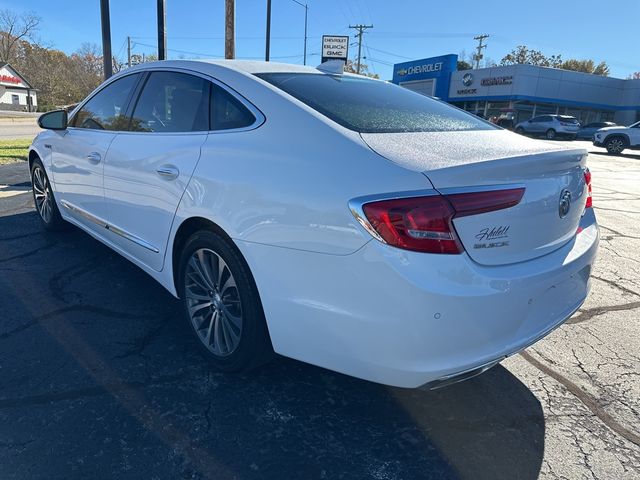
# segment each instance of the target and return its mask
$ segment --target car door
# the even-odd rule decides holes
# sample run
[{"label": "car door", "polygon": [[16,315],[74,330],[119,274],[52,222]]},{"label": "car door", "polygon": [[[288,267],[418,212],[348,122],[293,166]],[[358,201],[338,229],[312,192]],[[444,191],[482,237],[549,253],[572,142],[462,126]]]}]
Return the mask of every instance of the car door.
[{"label": "car door", "polygon": [[68,128],[53,142],[51,170],[56,187],[56,192],[63,215],[72,217],[76,222],[104,236],[106,211],[104,199],[103,180],[103,168],[111,143],[117,134],[117,130],[122,129],[126,118],[125,112],[136,85],[140,78],[140,74],[131,74],[116,80],[108,84],[89,99],[70,119]]},{"label": "car door", "polygon": [[540,132],[540,121],[541,117],[534,117],[528,121],[526,128],[527,133],[536,133]]},{"label": "car door", "polygon": [[162,270],[168,236],[177,207],[200,157],[201,147],[206,140],[209,128],[209,101],[211,82],[203,77],[182,71],[170,70],[159,70],[145,73],[144,83],[132,109],[129,131],[118,134],[112,142],[107,160],[104,165],[104,187],[109,227],[108,239],[149,268],[158,271]]},{"label": "car door", "polygon": [[638,122],[634,124],[628,129],[628,132],[631,146],[640,146],[640,122]]}]

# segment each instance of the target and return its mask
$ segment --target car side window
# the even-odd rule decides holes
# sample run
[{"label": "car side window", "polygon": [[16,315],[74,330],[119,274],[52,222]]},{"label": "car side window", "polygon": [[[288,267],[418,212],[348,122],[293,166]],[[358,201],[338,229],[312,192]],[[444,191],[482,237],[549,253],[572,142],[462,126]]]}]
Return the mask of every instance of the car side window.
[{"label": "car side window", "polygon": [[544,117],[535,117],[531,119],[530,122],[534,123],[541,122]]},{"label": "car side window", "polygon": [[130,96],[139,78],[139,74],[134,74],[126,76],[111,83],[105,87],[85,103],[85,104],[74,116],[70,123],[72,127],[101,130],[127,130],[128,120],[125,115]]},{"label": "car side window", "polygon": [[216,85],[212,85],[212,89],[210,113],[210,125],[211,130],[224,130],[242,128],[251,126],[256,120],[255,116],[237,99],[223,88]]},{"label": "car side window", "polygon": [[200,77],[184,73],[163,71],[150,73],[136,104],[131,120],[130,130],[140,132],[186,132],[205,131],[209,130],[209,94],[210,82]]}]

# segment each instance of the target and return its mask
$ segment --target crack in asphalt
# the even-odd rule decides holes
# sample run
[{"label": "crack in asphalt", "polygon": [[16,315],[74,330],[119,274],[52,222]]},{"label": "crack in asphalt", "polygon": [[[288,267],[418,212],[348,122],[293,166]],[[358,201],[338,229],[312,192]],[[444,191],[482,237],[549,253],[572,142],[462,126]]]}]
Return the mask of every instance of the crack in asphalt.
[{"label": "crack in asphalt", "polygon": [[47,250],[53,248],[59,244],[50,241],[46,241],[48,242],[44,245],[35,249],[12,256],[0,259],[0,263],[8,262],[13,260],[22,259],[38,253],[42,251]]},{"label": "crack in asphalt", "polygon": [[637,292],[621,285],[612,280],[597,276],[592,274],[591,277],[603,282],[625,293],[631,294],[631,295],[640,297],[640,293]]},{"label": "crack in asphalt", "polygon": [[138,315],[125,312],[120,312],[101,307],[97,307],[92,305],[71,305],[69,306],[60,308],[40,315],[35,317],[30,321],[18,326],[13,329],[0,334],[0,340],[5,339],[32,327],[45,320],[71,312],[75,312],[82,311],[92,313],[108,318],[129,319],[133,320],[145,318],[143,315]]},{"label": "crack in asphalt", "polygon": [[156,377],[145,381],[139,381],[121,382],[110,384],[106,384],[51,393],[34,395],[30,396],[13,398],[4,398],[0,399],[0,409],[4,409],[26,407],[46,404],[54,402],[79,400],[84,398],[116,393],[133,393],[137,390],[144,388],[172,383],[186,379],[191,375],[191,371],[184,372]]},{"label": "crack in asphalt", "polygon": [[566,321],[566,324],[575,324],[587,321],[593,318],[610,312],[632,310],[640,307],[640,301],[637,301],[618,305],[599,307],[595,307],[578,311],[580,312]]},{"label": "crack in asphalt", "polygon": [[636,236],[630,235],[625,234],[606,226],[601,223],[599,223],[599,227],[603,228],[609,231],[614,233],[617,236],[622,238],[633,239],[640,239],[640,236]]},{"label": "crack in asphalt", "polygon": [[0,242],[7,241],[19,240],[20,239],[34,237],[32,236],[41,235],[39,236],[46,234],[42,231],[34,231],[34,232],[8,237],[0,237]]},{"label": "crack in asphalt", "polygon": [[[66,298],[69,294],[69,292],[65,292],[64,287],[65,284],[70,282],[75,278],[98,268],[98,263],[101,257],[95,256],[79,263],[71,266],[60,271],[51,276],[49,280],[49,289],[54,297],[66,304],[70,303]],[[82,298],[82,294],[77,292],[70,292],[75,294],[78,299]]]},{"label": "crack in asphalt", "polygon": [[34,442],[35,440],[31,439],[33,440],[29,440],[21,442],[8,442],[0,441],[0,448],[10,448],[8,449],[17,448],[22,448]]},{"label": "crack in asphalt", "polygon": [[598,400],[586,392],[573,382],[558,372],[536,359],[526,351],[522,351],[519,355],[536,368],[560,383],[579,400],[598,418],[613,431],[635,445],[640,447],[640,436],[624,426],[603,409]]},{"label": "crack in asphalt", "polygon": [[111,358],[115,359],[123,359],[135,355],[142,355],[144,351],[155,339],[159,337],[161,332],[166,326],[170,318],[166,318],[165,321],[146,333],[128,343],[132,345],[129,349],[120,354]]}]

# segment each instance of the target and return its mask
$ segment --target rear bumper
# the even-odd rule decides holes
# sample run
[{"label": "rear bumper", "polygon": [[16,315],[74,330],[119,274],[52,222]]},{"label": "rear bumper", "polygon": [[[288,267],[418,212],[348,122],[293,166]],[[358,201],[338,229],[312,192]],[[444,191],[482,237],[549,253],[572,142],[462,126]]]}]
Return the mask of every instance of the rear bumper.
[{"label": "rear bumper", "polygon": [[262,300],[274,349],[284,355],[367,380],[401,387],[438,386],[471,376],[532,344],[563,323],[585,301],[589,288],[589,275],[597,253],[598,231],[592,209],[582,217],[582,232],[560,249],[537,259],[510,265],[489,267],[478,265],[466,255],[433,255],[399,250],[372,240],[356,253],[346,256],[323,255],[243,242],[237,242],[253,272]]}]

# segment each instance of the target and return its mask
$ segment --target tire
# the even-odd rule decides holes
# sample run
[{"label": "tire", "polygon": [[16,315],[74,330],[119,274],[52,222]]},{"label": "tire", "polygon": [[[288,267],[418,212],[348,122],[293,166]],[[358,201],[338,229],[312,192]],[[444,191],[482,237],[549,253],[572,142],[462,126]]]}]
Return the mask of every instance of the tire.
[{"label": "tire", "polygon": [[548,140],[554,140],[556,137],[556,131],[553,129],[548,129],[545,134],[545,138]]},{"label": "tire", "polygon": [[615,155],[622,153],[628,146],[627,141],[624,137],[620,136],[612,136],[605,139],[604,145],[608,153]]},{"label": "tire", "polygon": [[525,132],[523,128],[521,127],[517,127],[515,131],[516,133],[521,135],[525,135]]},{"label": "tire", "polygon": [[269,361],[274,355],[259,295],[252,275],[245,261],[229,240],[212,231],[198,231],[188,239],[181,253],[179,264],[178,292],[182,302],[186,321],[198,344],[200,351],[216,370],[228,372],[248,371]]},{"label": "tire", "polygon": [[57,231],[63,229],[67,224],[62,218],[59,211],[52,188],[44,167],[40,159],[36,157],[32,164],[31,172],[32,193],[35,207],[42,225],[46,230]]}]

